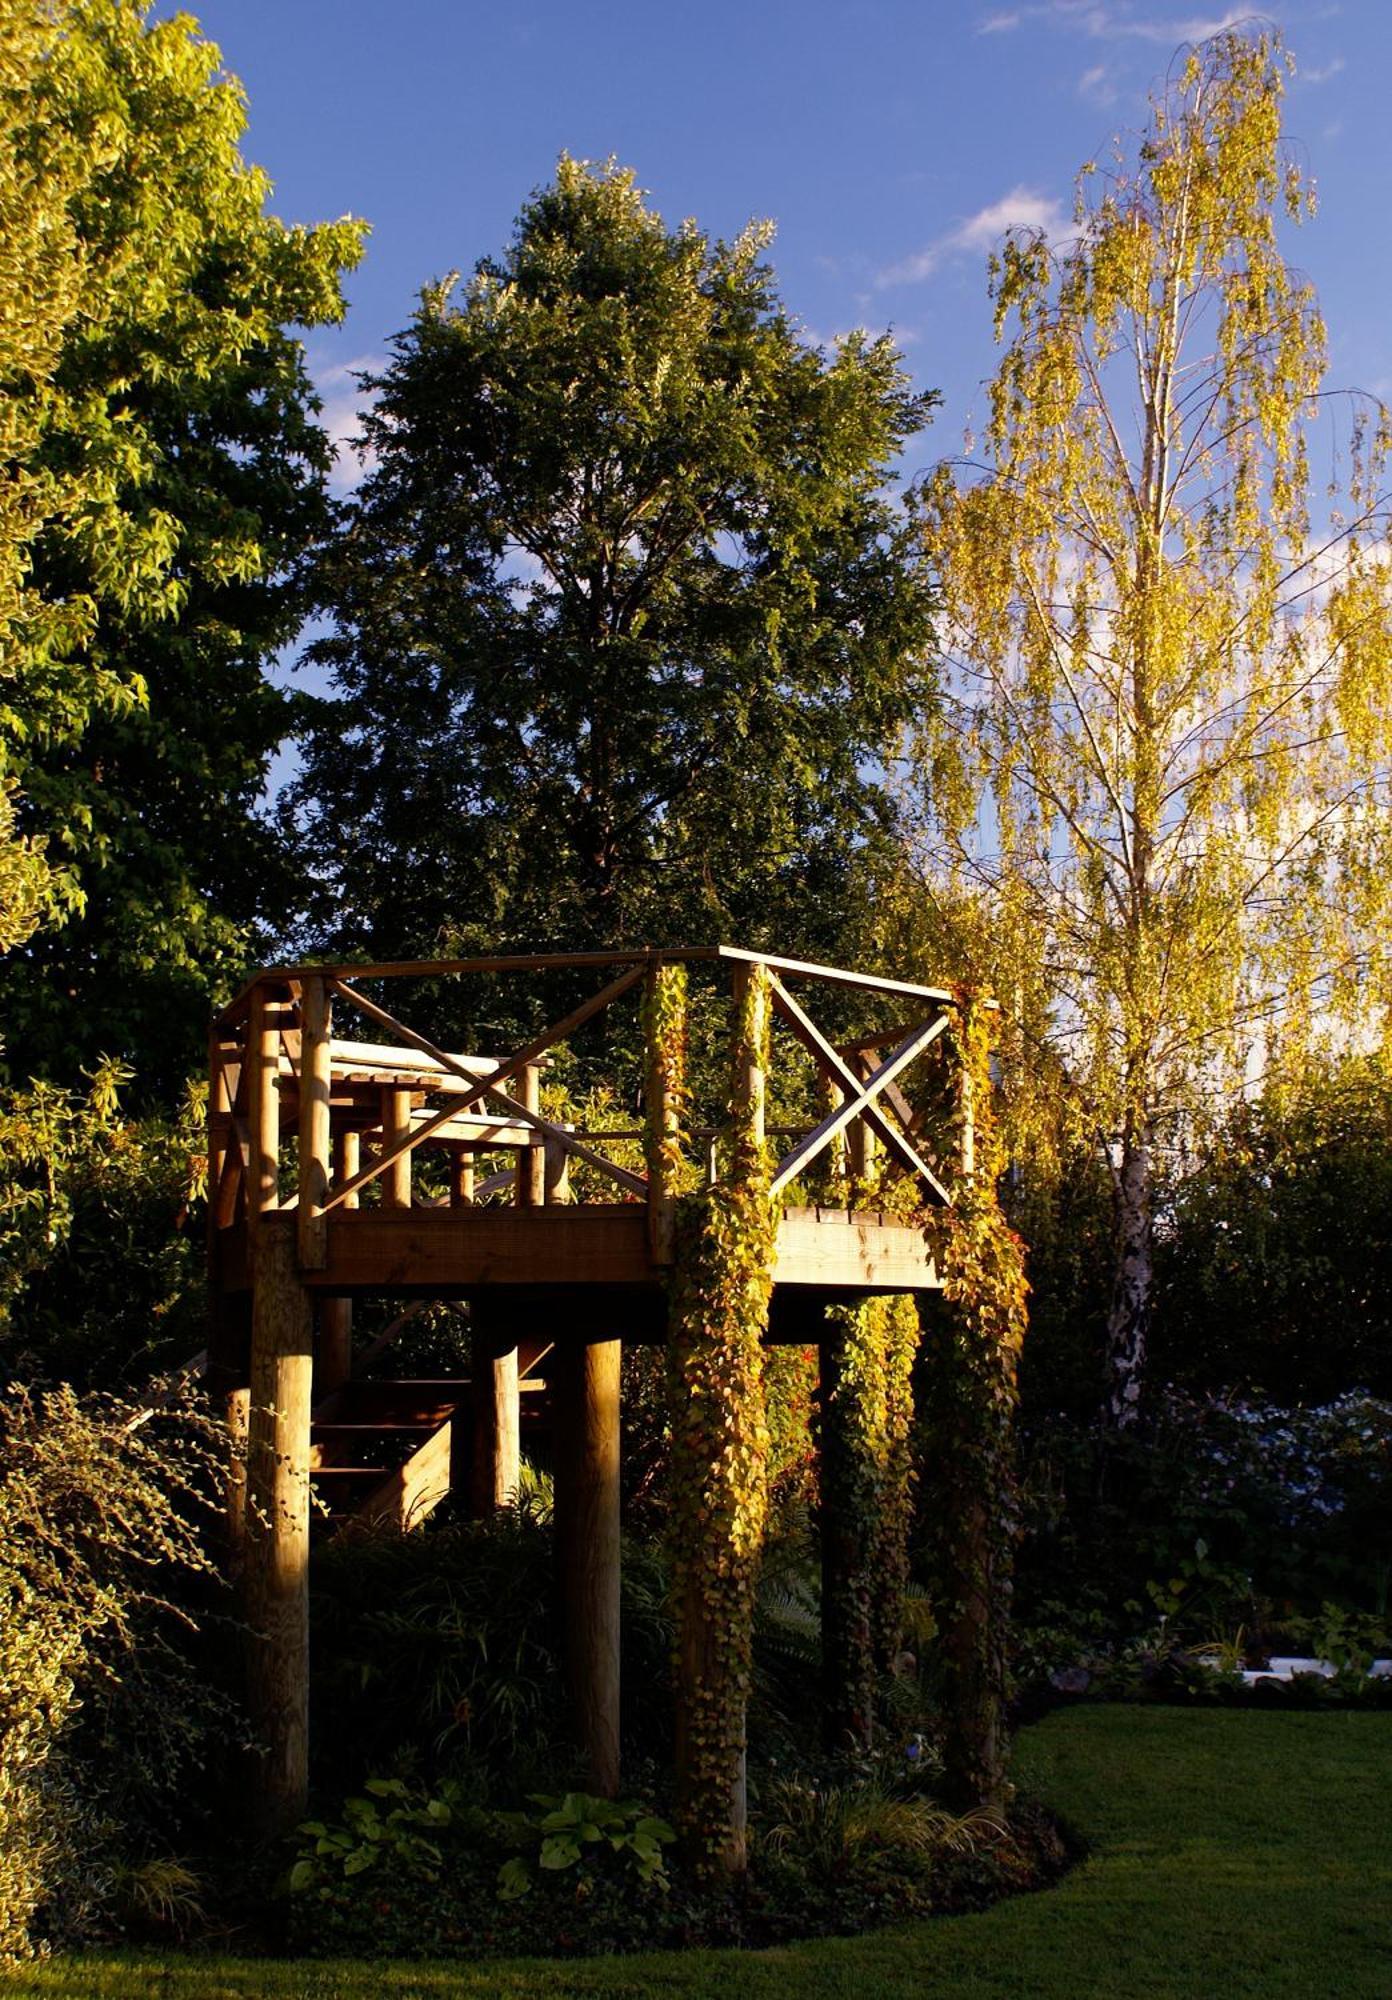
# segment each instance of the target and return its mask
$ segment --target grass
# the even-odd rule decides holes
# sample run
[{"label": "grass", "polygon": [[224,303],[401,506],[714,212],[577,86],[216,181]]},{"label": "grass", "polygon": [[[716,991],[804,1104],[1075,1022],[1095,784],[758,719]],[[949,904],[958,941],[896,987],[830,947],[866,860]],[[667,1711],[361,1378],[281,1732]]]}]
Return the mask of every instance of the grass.
[{"label": "grass", "polygon": [[1060,1711],[1021,1739],[1017,1761],[1021,1780],[1063,1812],[1092,1842],[1092,1856],[1057,1889],[976,1915],[757,1954],[701,1953],[570,1961],[434,1965],[249,1961],[164,1953],[93,1954],[41,1964],[13,1974],[7,1989],[55,2000],[443,2000],[443,1996],[687,1996],[687,2000],[784,2000],[1076,2000],[1312,2000],[1390,2000],[1392,1985],[1392,1717],[1359,1712],[1287,1713],[1108,1708]]}]

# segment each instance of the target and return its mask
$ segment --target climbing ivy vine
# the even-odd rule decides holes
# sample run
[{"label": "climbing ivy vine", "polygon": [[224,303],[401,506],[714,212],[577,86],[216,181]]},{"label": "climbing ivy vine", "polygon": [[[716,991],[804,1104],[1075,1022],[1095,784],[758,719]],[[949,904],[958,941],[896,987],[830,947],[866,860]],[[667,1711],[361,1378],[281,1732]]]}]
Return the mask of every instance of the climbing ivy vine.
[{"label": "climbing ivy vine", "polygon": [[924,1406],[921,1446],[927,1502],[923,1514],[941,1648],[947,1778],[958,1795],[978,1803],[1000,1799],[1005,1787],[1005,1709],[1008,1692],[1006,1647],[1018,1510],[1013,1438],[1018,1360],[1028,1314],[1024,1246],[1005,1220],[996,1192],[1004,1161],[992,1105],[989,1010],[967,992],[960,992],[945,1055],[956,1089],[956,1115],[964,1161],[951,1208],[935,1211],[928,1225],[939,1263],[944,1298],[923,1374]]},{"label": "climbing ivy vine", "polygon": [[[771,1294],[776,1222],[758,1093],[739,1088],[740,1077],[767,1068],[769,1009],[767,975],[755,965],[739,988],[732,1040],[734,1091],[720,1150],[722,1172],[714,1186],[678,1199],[671,1291],[672,1544],[678,1615],[678,1817],[689,1860],[698,1873],[737,1872],[745,1865],[744,1756],[755,1590],[767,1516],[769,1439],[764,1398],[764,1337]],[[650,1076],[664,1085],[668,1101],[684,1101],[685,1079],[678,1074],[686,1033],[685,982],[672,966],[650,985]],[[670,1131],[649,1137],[649,1158],[666,1190],[680,1190],[689,1179],[681,1136]]]},{"label": "climbing ivy vine", "polygon": [[881,1296],[828,1310],[821,1406],[823,1545],[823,1645],[826,1664],[828,1736],[833,1747],[868,1747],[873,1738],[875,1686],[879,1677],[892,1670],[901,1648],[914,1475],[911,1447],[913,1404],[911,1374],[919,1333],[917,1309],[911,1296]]}]

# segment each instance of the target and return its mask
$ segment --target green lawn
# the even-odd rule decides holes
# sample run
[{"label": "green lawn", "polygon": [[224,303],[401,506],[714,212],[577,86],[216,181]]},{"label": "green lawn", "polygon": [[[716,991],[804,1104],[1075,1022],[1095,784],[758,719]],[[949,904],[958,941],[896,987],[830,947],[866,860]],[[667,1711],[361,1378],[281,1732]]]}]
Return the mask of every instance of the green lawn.
[{"label": "green lawn", "polygon": [[49,1962],[14,1975],[10,1990],[71,2000],[424,2000],[447,1995],[685,1995],[694,2000],[934,2000],[1340,2000],[1392,2000],[1392,1717],[1367,1713],[1244,1713],[1110,1707],[1060,1712],[1021,1738],[1020,1777],[1085,1831],[1095,1852],[1059,1889],[968,1916],[852,1940],[824,1941],[757,1954],[714,1953],[465,1966],[212,1960],[180,1955],[99,1955]]}]

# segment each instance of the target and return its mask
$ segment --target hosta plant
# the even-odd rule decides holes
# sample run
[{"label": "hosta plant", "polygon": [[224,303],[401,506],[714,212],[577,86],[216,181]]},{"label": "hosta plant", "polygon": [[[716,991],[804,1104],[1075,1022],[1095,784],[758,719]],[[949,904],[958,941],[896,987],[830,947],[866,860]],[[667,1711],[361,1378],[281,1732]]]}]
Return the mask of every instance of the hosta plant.
[{"label": "hosta plant", "polygon": [[554,1873],[576,1868],[585,1879],[607,1866],[647,1888],[668,1888],[664,1849],[676,1839],[674,1829],[638,1802],[609,1800],[578,1793],[528,1795],[535,1810],[500,1813],[493,1817],[502,1836],[520,1849],[503,1863],[498,1874],[498,1897],[509,1902],[527,1895],[535,1883],[535,1868]]}]

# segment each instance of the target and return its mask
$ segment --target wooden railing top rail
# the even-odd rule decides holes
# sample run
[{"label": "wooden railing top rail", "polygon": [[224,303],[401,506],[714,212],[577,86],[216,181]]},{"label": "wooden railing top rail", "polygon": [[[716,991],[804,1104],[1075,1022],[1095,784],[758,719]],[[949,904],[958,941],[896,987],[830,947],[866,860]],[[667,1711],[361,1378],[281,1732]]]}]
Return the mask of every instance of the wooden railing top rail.
[{"label": "wooden railing top rail", "polygon": [[243,1015],[253,990],[264,983],[293,984],[311,976],[340,981],[459,976],[474,973],[519,973],[615,966],[646,966],[667,963],[727,962],[733,964],[761,963],[782,976],[954,1006],[957,995],[951,990],[721,944],[684,948],[649,947],[573,953],[509,954],[468,958],[365,962],[343,961],[307,962],[266,968],[254,975],[217,1019],[219,1025],[230,1024]]}]

